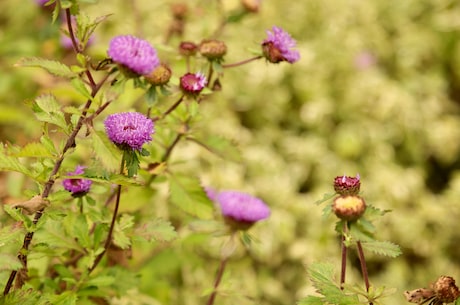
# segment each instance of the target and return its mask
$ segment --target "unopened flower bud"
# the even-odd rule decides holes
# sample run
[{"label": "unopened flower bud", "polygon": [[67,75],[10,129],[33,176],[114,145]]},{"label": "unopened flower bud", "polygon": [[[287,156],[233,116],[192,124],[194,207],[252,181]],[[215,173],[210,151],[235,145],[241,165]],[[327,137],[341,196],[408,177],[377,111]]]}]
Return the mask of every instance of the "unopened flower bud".
[{"label": "unopened flower bud", "polygon": [[198,49],[198,47],[195,43],[187,41],[183,41],[185,42],[181,42],[179,46],[179,53],[184,56],[191,56],[195,55]]},{"label": "unopened flower bud", "polygon": [[261,0],[242,0],[241,2],[243,6],[247,11],[252,13],[256,13],[259,11],[261,3]]},{"label": "unopened flower bud", "polygon": [[338,196],[334,201],[332,207],[333,211],[337,217],[343,220],[349,221],[353,221],[359,219],[364,213],[366,209],[366,205],[364,199],[358,196]]},{"label": "unopened flower bud", "polygon": [[460,292],[458,287],[456,286],[455,281],[452,277],[448,276],[442,276],[437,279],[437,280],[432,286],[438,300],[443,303],[449,303],[453,302],[460,296]]},{"label": "unopened flower bud", "polygon": [[158,86],[166,85],[169,81],[171,77],[172,73],[170,67],[163,63],[161,63],[158,67],[153,70],[150,74],[144,76],[144,77],[149,83],[153,85]]},{"label": "unopened flower bud", "polygon": [[171,11],[174,18],[177,19],[181,20],[186,18],[188,12],[188,8],[187,4],[183,3],[176,3],[171,5]]},{"label": "unopened flower bud", "polygon": [[199,50],[200,54],[210,60],[221,60],[226,53],[227,52],[227,48],[224,42],[217,40],[211,39],[209,40],[204,40],[200,43],[199,48]]},{"label": "unopened flower bud", "polygon": [[360,189],[360,176],[358,175],[355,177],[347,176],[343,175],[345,176],[339,176],[335,177],[334,182],[334,191],[340,195],[356,195],[359,193]]}]

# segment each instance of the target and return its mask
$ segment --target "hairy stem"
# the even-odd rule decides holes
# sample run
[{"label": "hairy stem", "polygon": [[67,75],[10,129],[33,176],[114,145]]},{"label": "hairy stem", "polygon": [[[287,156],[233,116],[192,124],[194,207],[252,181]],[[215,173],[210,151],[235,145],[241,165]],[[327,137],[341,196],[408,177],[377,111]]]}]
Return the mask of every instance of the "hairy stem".
[{"label": "hairy stem", "polygon": [[258,56],[251,58],[238,62],[230,64],[225,64],[221,66],[224,68],[231,68],[240,66],[259,59],[263,58],[263,56],[262,55],[258,55]]},{"label": "hairy stem", "polygon": [[340,287],[343,291],[343,284],[345,283],[346,273],[346,269],[347,251],[347,247],[345,243],[346,236],[344,235],[347,233],[348,229],[348,224],[345,220],[343,227],[343,233],[342,231],[341,245],[342,254],[341,261],[341,272],[340,283]]},{"label": "hairy stem", "polygon": [[217,289],[221,281],[226,265],[228,258],[222,258],[220,264],[216,277],[213,288],[213,291],[210,296],[208,300],[207,305],[213,305],[217,294]]},{"label": "hairy stem", "polygon": [[[361,242],[358,239],[357,243],[357,247],[360,263],[362,274],[365,283],[366,289],[368,292],[370,287],[368,274],[366,263],[362,246]],[[373,303],[369,301],[369,305],[373,305]]]}]

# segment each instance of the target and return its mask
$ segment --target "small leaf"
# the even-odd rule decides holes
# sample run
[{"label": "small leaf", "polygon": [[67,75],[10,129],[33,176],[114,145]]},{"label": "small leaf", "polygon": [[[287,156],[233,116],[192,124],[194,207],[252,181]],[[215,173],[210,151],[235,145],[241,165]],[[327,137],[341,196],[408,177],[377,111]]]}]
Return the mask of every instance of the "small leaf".
[{"label": "small leaf", "polygon": [[13,171],[21,173],[32,178],[36,177],[30,172],[28,168],[22,164],[21,163],[17,157],[7,155],[7,153],[3,146],[4,145],[0,145],[0,170],[3,171]]},{"label": "small leaf", "polygon": [[93,147],[96,154],[97,159],[103,164],[106,169],[113,172],[118,170],[120,166],[121,158],[121,153],[119,149],[111,142],[103,132],[93,130],[92,134]]},{"label": "small leaf", "polygon": [[301,300],[296,304],[301,305],[323,305],[324,303],[324,298],[320,297],[312,296],[307,296],[307,297]]},{"label": "small leaf", "polygon": [[60,127],[65,131],[69,128],[59,104],[54,96],[50,94],[46,94],[40,96],[36,98],[32,106],[32,110],[33,110],[36,118],[40,121],[49,123],[54,124]]},{"label": "small leaf", "polygon": [[324,194],[322,199],[315,201],[315,205],[316,204],[318,205],[331,199],[338,194],[334,193],[327,193],[325,194]]},{"label": "small leaf", "polygon": [[6,213],[11,216],[14,220],[18,221],[23,222],[24,226],[28,231],[32,231],[33,225],[32,220],[30,219],[25,215],[20,212],[21,211],[15,208],[10,205],[5,205],[3,206]]},{"label": "small leaf", "polygon": [[151,221],[143,224],[136,228],[134,232],[135,237],[139,237],[149,242],[157,241],[164,242],[168,242],[173,240],[177,237],[177,233],[174,228],[169,221],[164,220],[160,218]]},{"label": "small leaf", "polygon": [[49,295],[47,300],[51,303],[49,304],[58,305],[75,305],[78,299],[77,295],[75,291],[64,291],[64,292],[58,295]]},{"label": "small leaf", "polygon": [[91,94],[85,84],[82,80],[78,78],[75,78],[71,80],[72,87],[77,91],[84,97],[87,99],[92,100],[93,98],[91,95]]},{"label": "small leaf", "polygon": [[23,267],[21,263],[18,259],[16,255],[13,255],[4,253],[0,253],[0,271],[6,271],[17,270]]},{"label": "small leaf", "polygon": [[25,145],[16,155],[16,156],[21,157],[35,157],[39,158],[48,157],[53,157],[48,148],[44,145],[41,143],[33,142]]},{"label": "small leaf", "polygon": [[388,241],[365,241],[367,242],[362,242],[362,246],[367,250],[371,251],[378,254],[388,256],[393,258],[398,256],[402,254],[400,247],[397,245]]},{"label": "small leaf", "polygon": [[53,75],[70,79],[76,77],[76,75],[69,67],[62,63],[57,61],[33,57],[28,58],[24,58],[19,61],[15,66],[26,67],[39,67],[44,69]]},{"label": "small leaf", "polygon": [[183,175],[175,175],[169,177],[170,199],[172,203],[185,212],[200,218],[208,219],[212,217],[213,211],[213,204],[207,196],[202,187],[198,179],[194,177]]}]

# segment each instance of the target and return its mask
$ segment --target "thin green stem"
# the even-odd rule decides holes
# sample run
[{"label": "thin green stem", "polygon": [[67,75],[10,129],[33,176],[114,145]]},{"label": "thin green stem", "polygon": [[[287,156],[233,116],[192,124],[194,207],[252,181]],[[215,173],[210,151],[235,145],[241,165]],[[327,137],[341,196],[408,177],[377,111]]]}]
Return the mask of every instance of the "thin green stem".
[{"label": "thin green stem", "polygon": [[340,283],[340,287],[343,291],[343,284],[345,283],[346,275],[346,271],[347,251],[347,247],[345,243],[346,236],[344,235],[347,233],[348,229],[348,224],[345,220],[343,227],[343,230],[341,240],[341,250],[342,254],[341,259],[341,272]]},{"label": "thin green stem", "polygon": [[238,62],[230,64],[225,64],[221,66],[224,68],[231,68],[240,66],[259,59],[263,58],[263,56],[262,55],[258,55],[258,56],[251,58]]},{"label": "thin green stem", "polygon": [[154,122],[159,120],[162,119],[168,115],[178,107],[183,100],[184,99],[184,95],[181,95],[181,97],[167,110],[161,115],[153,118],[152,119]]}]

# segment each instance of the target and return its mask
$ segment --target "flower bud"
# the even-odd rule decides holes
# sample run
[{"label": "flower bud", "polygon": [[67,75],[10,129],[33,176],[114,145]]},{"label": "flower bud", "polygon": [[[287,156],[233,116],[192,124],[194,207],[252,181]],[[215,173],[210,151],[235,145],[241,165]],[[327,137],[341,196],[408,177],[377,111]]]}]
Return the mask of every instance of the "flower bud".
[{"label": "flower bud", "polygon": [[353,221],[358,219],[365,213],[366,205],[364,199],[358,196],[350,195],[345,196],[340,196],[335,199],[332,206],[333,211],[337,217],[343,220],[349,221]]},{"label": "flower bud", "polygon": [[180,78],[180,87],[184,93],[184,94],[194,96],[198,95],[204,88],[207,84],[207,82],[206,78],[203,74],[198,72],[199,73],[187,73]]},{"label": "flower bud", "polygon": [[217,40],[211,39],[209,40],[204,40],[200,43],[199,48],[199,50],[200,54],[210,60],[222,60],[223,56],[227,53],[227,48],[224,42]]},{"label": "flower bud", "polygon": [[360,178],[359,173],[356,177],[346,176],[337,176],[334,180],[334,191],[340,195],[356,195],[359,193],[360,189]]},{"label": "flower bud", "polygon": [[460,296],[460,292],[458,287],[456,286],[455,281],[452,277],[448,276],[442,276],[437,279],[437,280],[432,286],[432,287],[435,292],[437,299],[443,303],[449,303],[453,302]]},{"label": "flower bud", "polygon": [[194,56],[196,53],[198,49],[198,47],[195,43],[187,41],[184,41],[180,43],[179,48],[179,53],[184,56]]},{"label": "flower bud", "polygon": [[158,86],[166,85],[169,81],[171,77],[172,73],[170,67],[163,63],[161,63],[158,67],[153,70],[150,74],[144,76],[144,77],[149,83],[153,85]]}]

